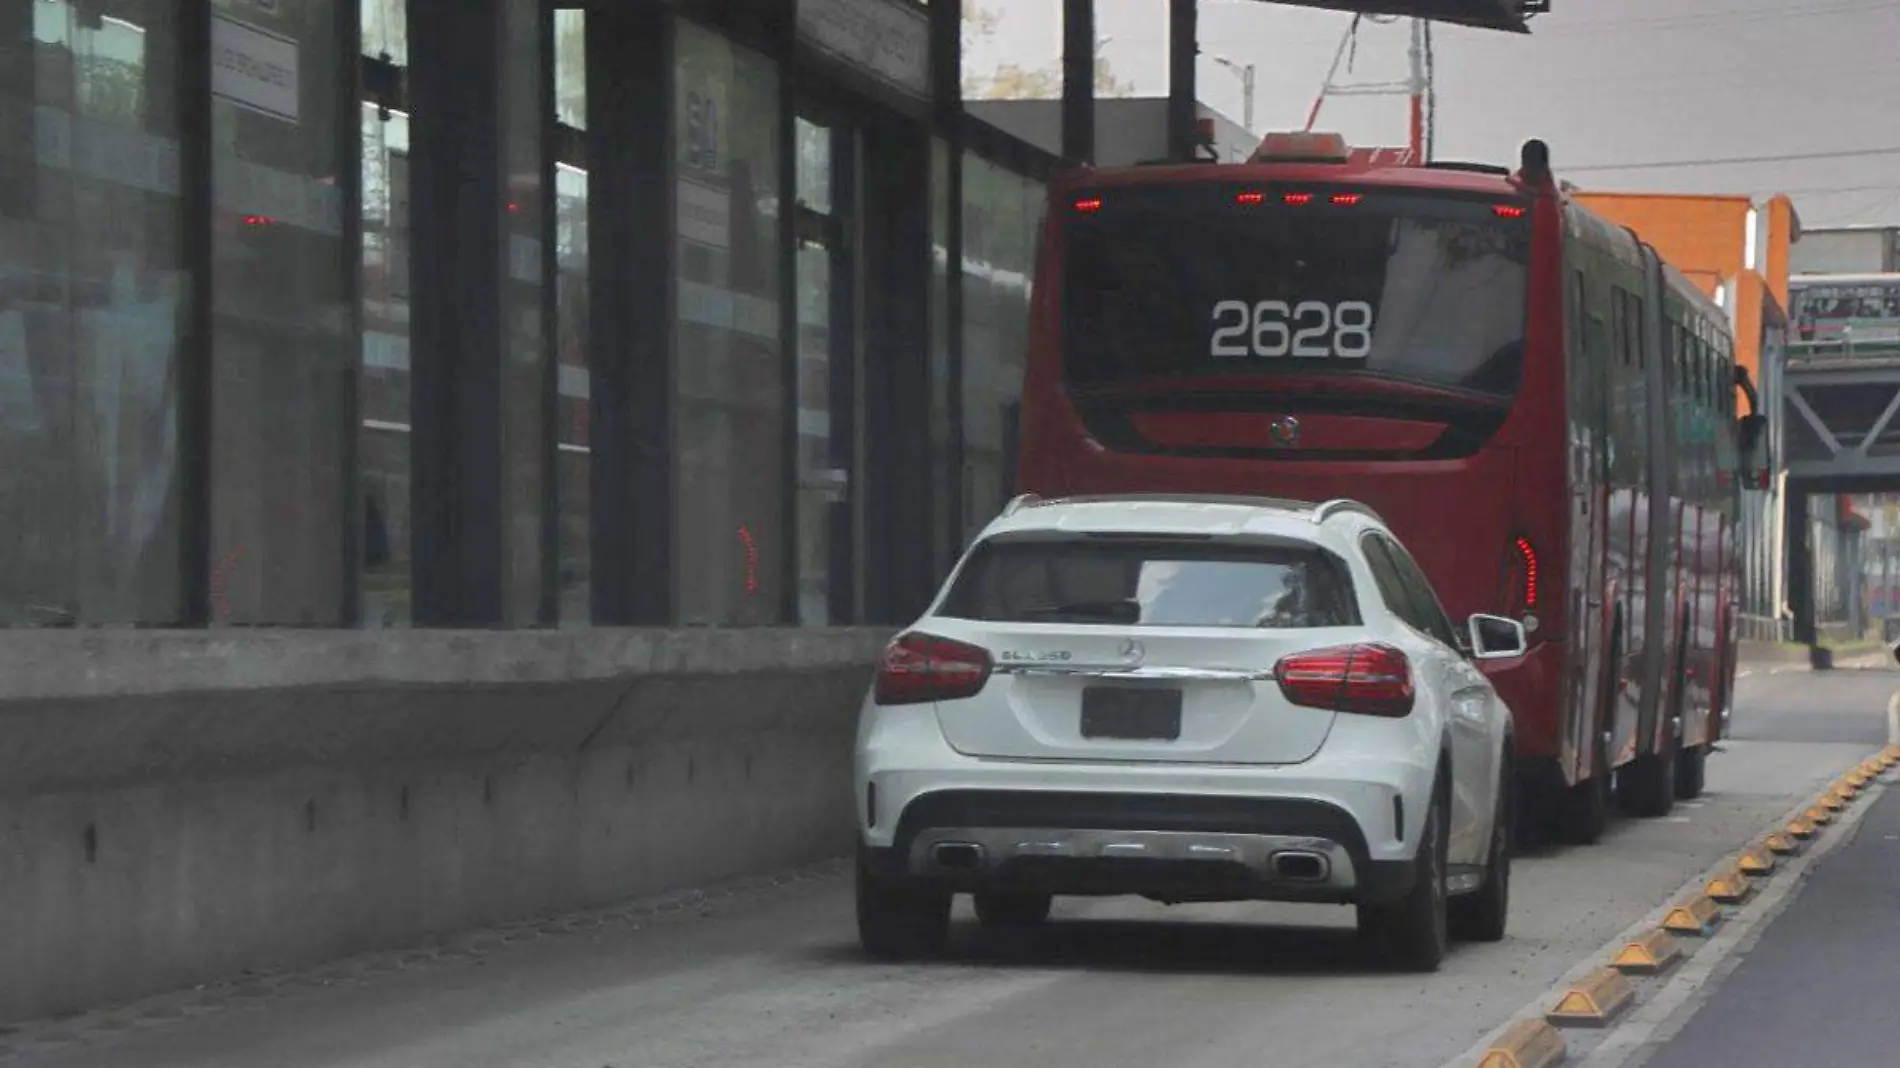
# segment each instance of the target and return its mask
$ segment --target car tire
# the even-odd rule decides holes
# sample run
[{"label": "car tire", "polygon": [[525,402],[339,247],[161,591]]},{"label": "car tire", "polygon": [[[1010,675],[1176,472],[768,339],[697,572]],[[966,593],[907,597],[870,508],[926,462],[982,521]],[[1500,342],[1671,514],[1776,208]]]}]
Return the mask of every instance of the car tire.
[{"label": "car tire", "polygon": [[1019,928],[1036,926],[1045,922],[1050,915],[1053,899],[1051,895],[1028,893],[979,893],[973,896],[976,916],[986,928]]},{"label": "car tire", "polygon": [[1415,878],[1411,890],[1400,901],[1390,904],[1361,904],[1358,908],[1358,932],[1392,965],[1410,972],[1436,972],[1448,952],[1450,940],[1446,878],[1448,836],[1447,823],[1446,784],[1437,785],[1423,823],[1420,844],[1415,857]]},{"label": "car tire", "polygon": [[1509,911],[1509,890],[1513,849],[1513,830],[1511,822],[1515,801],[1510,795],[1513,773],[1508,750],[1504,757],[1505,773],[1499,789],[1490,848],[1487,858],[1483,882],[1476,891],[1450,900],[1448,905],[1450,928],[1454,936],[1466,940],[1482,942],[1498,942],[1504,939]]},{"label": "car tire", "polygon": [[1693,800],[1701,796],[1704,791],[1706,782],[1706,762],[1710,747],[1705,745],[1684,749],[1678,754],[1675,772],[1675,797],[1679,800]]},{"label": "car tire", "polygon": [[947,940],[952,894],[877,876],[860,860],[857,866],[856,889],[856,914],[860,943],[864,951],[872,957],[885,960],[904,960],[935,956],[941,952]]}]

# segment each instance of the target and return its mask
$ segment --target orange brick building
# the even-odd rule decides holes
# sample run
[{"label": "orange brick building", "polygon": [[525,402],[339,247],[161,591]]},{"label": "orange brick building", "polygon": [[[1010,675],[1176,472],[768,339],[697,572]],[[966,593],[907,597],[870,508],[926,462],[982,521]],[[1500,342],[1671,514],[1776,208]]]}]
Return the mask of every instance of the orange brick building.
[{"label": "orange brick building", "polygon": [[1760,202],[1744,195],[1662,194],[1583,192],[1574,194],[1580,203],[1634,231],[1708,294],[1732,309],[1736,340],[1736,358],[1756,383],[1761,383],[1763,331],[1785,329],[1791,245],[1799,238],[1799,220],[1791,200],[1782,194]]}]

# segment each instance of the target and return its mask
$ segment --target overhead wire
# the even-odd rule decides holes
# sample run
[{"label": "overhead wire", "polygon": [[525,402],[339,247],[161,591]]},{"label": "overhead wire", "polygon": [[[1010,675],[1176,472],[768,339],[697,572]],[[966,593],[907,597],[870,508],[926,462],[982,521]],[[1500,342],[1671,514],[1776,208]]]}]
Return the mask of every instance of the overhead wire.
[{"label": "overhead wire", "polygon": [[1723,157],[1707,157],[1668,161],[1648,161],[1565,165],[1559,168],[1565,172],[1618,171],[1669,169],[1859,158],[1866,158],[1900,154],[1900,145],[1858,149]]}]

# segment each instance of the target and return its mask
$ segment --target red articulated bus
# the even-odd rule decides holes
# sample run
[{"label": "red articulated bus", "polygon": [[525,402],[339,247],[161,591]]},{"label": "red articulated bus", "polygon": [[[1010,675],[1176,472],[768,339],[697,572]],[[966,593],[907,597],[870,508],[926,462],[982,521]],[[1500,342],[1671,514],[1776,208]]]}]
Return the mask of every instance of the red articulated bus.
[{"label": "red articulated bus", "polygon": [[1737,374],[1727,314],[1635,235],[1574,203],[1551,174],[1542,142],[1528,142],[1520,171],[1460,163],[1397,167],[1353,161],[1337,134],[1270,135],[1252,161],[1079,170],[1055,183],[1039,252],[1022,417],[1019,490],[1040,495],[1164,492],[1361,500],[1379,512],[1413,551],[1454,619],[1482,612],[1521,619],[1532,639],[1526,656],[1484,666],[1514,713],[1519,825],[1585,844],[1601,836],[1614,802],[1638,815],[1660,815],[1700,791],[1706,754],[1727,731],[1736,635],[1738,459],[1764,420],[1736,415]]}]

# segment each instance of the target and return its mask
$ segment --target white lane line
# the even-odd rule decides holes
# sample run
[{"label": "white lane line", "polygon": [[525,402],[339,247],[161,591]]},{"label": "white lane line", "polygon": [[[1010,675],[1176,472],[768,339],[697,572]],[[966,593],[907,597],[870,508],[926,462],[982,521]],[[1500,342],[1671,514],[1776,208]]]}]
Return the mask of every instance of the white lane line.
[{"label": "white lane line", "polygon": [[[1644,1062],[1675,1036],[1716,991],[1769,925],[1790,905],[1811,867],[1851,837],[1853,829],[1885,790],[1884,779],[1864,793],[1857,803],[1841,814],[1815,846],[1777,871],[1766,888],[1752,902],[1724,921],[1718,932],[1689,956],[1676,973],[1582,1061],[1577,1068],[1620,1068]],[[1702,995],[1695,1005],[1687,1004],[1698,995]]]},{"label": "white lane line", "polygon": [[[1664,903],[1583,958],[1551,986],[1518,1009],[1466,1051],[1444,1062],[1439,1068],[1471,1068],[1512,1025],[1525,1018],[1540,1019],[1573,986],[1601,967],[1625,944],[1659,927],[1672,907],[1690,893],[1700,894],[1712,878],[1733,871],[1737,853],[1752,840],[1751,836],[1704,871],[1691,878],[1667,895]],[[1837,815],[1818,843],[1777,873],[1799,875],[1815,860],[1831,851],[1870,806],[1874,795],[1871,790],[1858,802]],[[1716,936],[1698,948],[1692,944],[1693,960],[1707,957],[1710,968],[1720,959],[1717,945],[1732,927],[1740,926],[1745,934],[1754,921],[1737,919],[1740,914],[1753,912],[1753,902],[1739,909],[1723,906],[1724,919]],[[1778,831],[1812,805],[1813,793],[1806,794],[1769,827]],[[1755,900],[1780,901],[1797,879],[1779,879]],[[1616,1033],[1645,1015],[1641,1008],[1634,1016],[1627,1018]]]}]

